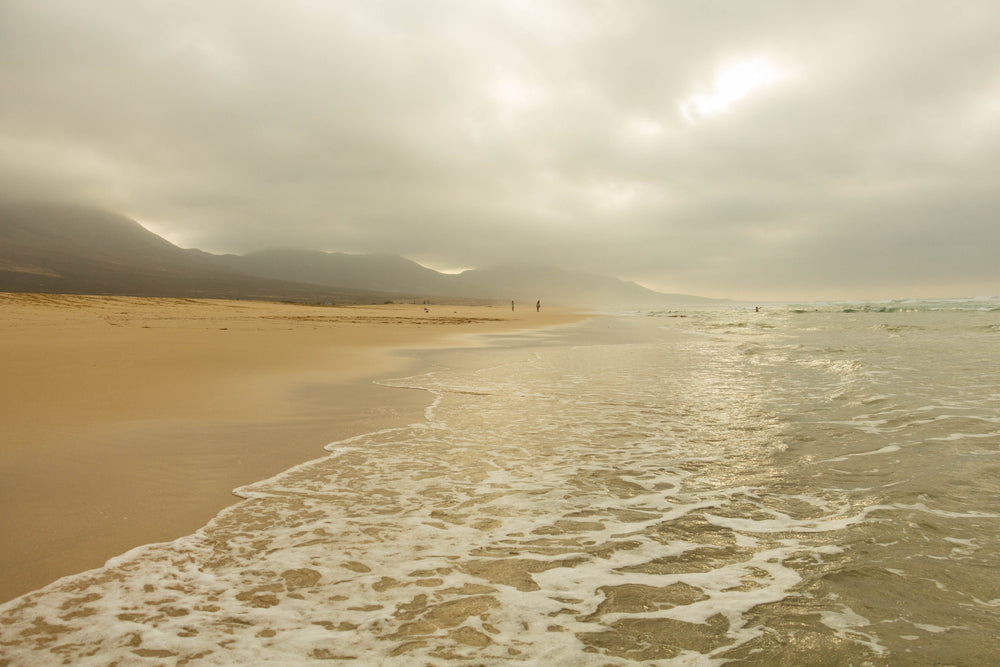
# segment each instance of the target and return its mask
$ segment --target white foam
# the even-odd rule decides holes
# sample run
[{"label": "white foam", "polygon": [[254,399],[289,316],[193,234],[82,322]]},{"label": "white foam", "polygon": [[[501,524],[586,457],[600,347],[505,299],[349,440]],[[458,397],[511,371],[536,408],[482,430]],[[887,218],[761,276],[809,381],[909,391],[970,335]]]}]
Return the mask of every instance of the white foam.
[{"label": "white foam", "polygon": [[944,627],[928,624],[924,624],[912,622],[911,624],[915,627],[924,631],[934,633],[941,633],[945,632],[949,629]]},{"label": "white foam", "polygon": [[854,453],[824,460],[821,463],[842,462],[854,457],[872,456],[899,452],[902,448],[898,445],[888,445],[879,449],[870,451]]},{"label": "white foam", "polygon": [[850,609],[842,606],[837,610],[820,610],[821,623],[832,629],[838,637],[866,645],[877,655],[884,655],[888,650],[879,640],[878,636],[873,632],[862,632],[859,628],[870,626],[870,622]]},{"label": "white foam", "polygon": [[992,431],[994,432],[982,433],[953,433],[946,436],[932,437],[927,439],[931,441],[953,442],[968,439],[993,439],[1000,438],[1000,431]]}]

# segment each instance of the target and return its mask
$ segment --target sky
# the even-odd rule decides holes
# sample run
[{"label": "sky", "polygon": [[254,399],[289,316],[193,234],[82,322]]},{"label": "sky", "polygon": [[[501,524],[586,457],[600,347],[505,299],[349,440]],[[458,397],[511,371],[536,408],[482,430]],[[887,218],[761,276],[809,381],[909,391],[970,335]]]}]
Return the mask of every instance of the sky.
[{"label": "sky", "polygon": [[445,272],[515,262],[542,263],[621,277],[661,291],[752,300],[983,296],[1000,294],[1000,3],[983,1],[537,0],[0,0],[0,197],[70,201],[121,212],[183,247],[241,253],[270,247],[396,253]]}]

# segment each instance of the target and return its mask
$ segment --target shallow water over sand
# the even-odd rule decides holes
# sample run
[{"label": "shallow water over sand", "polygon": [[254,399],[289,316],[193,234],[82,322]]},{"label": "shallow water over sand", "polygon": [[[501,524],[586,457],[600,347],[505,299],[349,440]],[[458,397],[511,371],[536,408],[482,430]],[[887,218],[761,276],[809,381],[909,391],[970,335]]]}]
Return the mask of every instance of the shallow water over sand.
[{"label": "shallow water over sand", "polygon": [[436,371],[386,384],[430,391],[435,398],[424,422],[331,444],[329,456],[239,491],[246,499],[193,536],[132,551],[99,571],[79,575],[0,607],[0,655],[12,664],[192,663],[223,664],[357,660],[361,664],[724,664],[985,664],[1000,656],[995,637],[1000,629],[1000,364],[1000,312],[978,308],[935,310],[915,306],[903,312],[844,312],[843,308],[667,313],[600,320],[540,337],[508,337],[490,353],[453,352],[439,356]]}]

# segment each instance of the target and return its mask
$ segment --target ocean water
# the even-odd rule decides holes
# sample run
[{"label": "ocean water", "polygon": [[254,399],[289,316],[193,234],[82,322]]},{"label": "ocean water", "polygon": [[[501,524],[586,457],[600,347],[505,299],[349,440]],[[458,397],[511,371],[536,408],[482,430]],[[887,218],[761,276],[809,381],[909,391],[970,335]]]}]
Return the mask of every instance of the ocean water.
[{"label": "ocean water", "polygon": [[428,373],[385,383],[430,392],[434,401],[421,422],[330,444],[328,456],[238,491],[246,500],[224,512],[199,532],[169,544],[144,546],[109,562],[104,568],[68,578],[0,607],[0,665],[194,664],[551,665],[984,665],[1000,660],[1000,301],[981,299],[766,307],[760,314],[747,309],[675,311],[599,317],[577,326],[529,335],[495,337],[488,350],[438,352]]}]

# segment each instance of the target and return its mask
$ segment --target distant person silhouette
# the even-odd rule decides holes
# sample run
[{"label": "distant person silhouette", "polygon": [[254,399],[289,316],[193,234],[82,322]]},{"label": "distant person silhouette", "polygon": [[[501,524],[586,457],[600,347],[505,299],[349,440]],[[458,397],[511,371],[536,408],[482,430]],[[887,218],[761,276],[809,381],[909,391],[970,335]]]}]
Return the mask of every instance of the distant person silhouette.
[{"label": "distant person silhouette", "polygon": [[512,299],[511,306],[512,312],[514,311],[515,303]]},{"label": "distant person silhouette", "polygon": [[540,312],[540,301],[539,299],[536,303],[536,312]]}]

